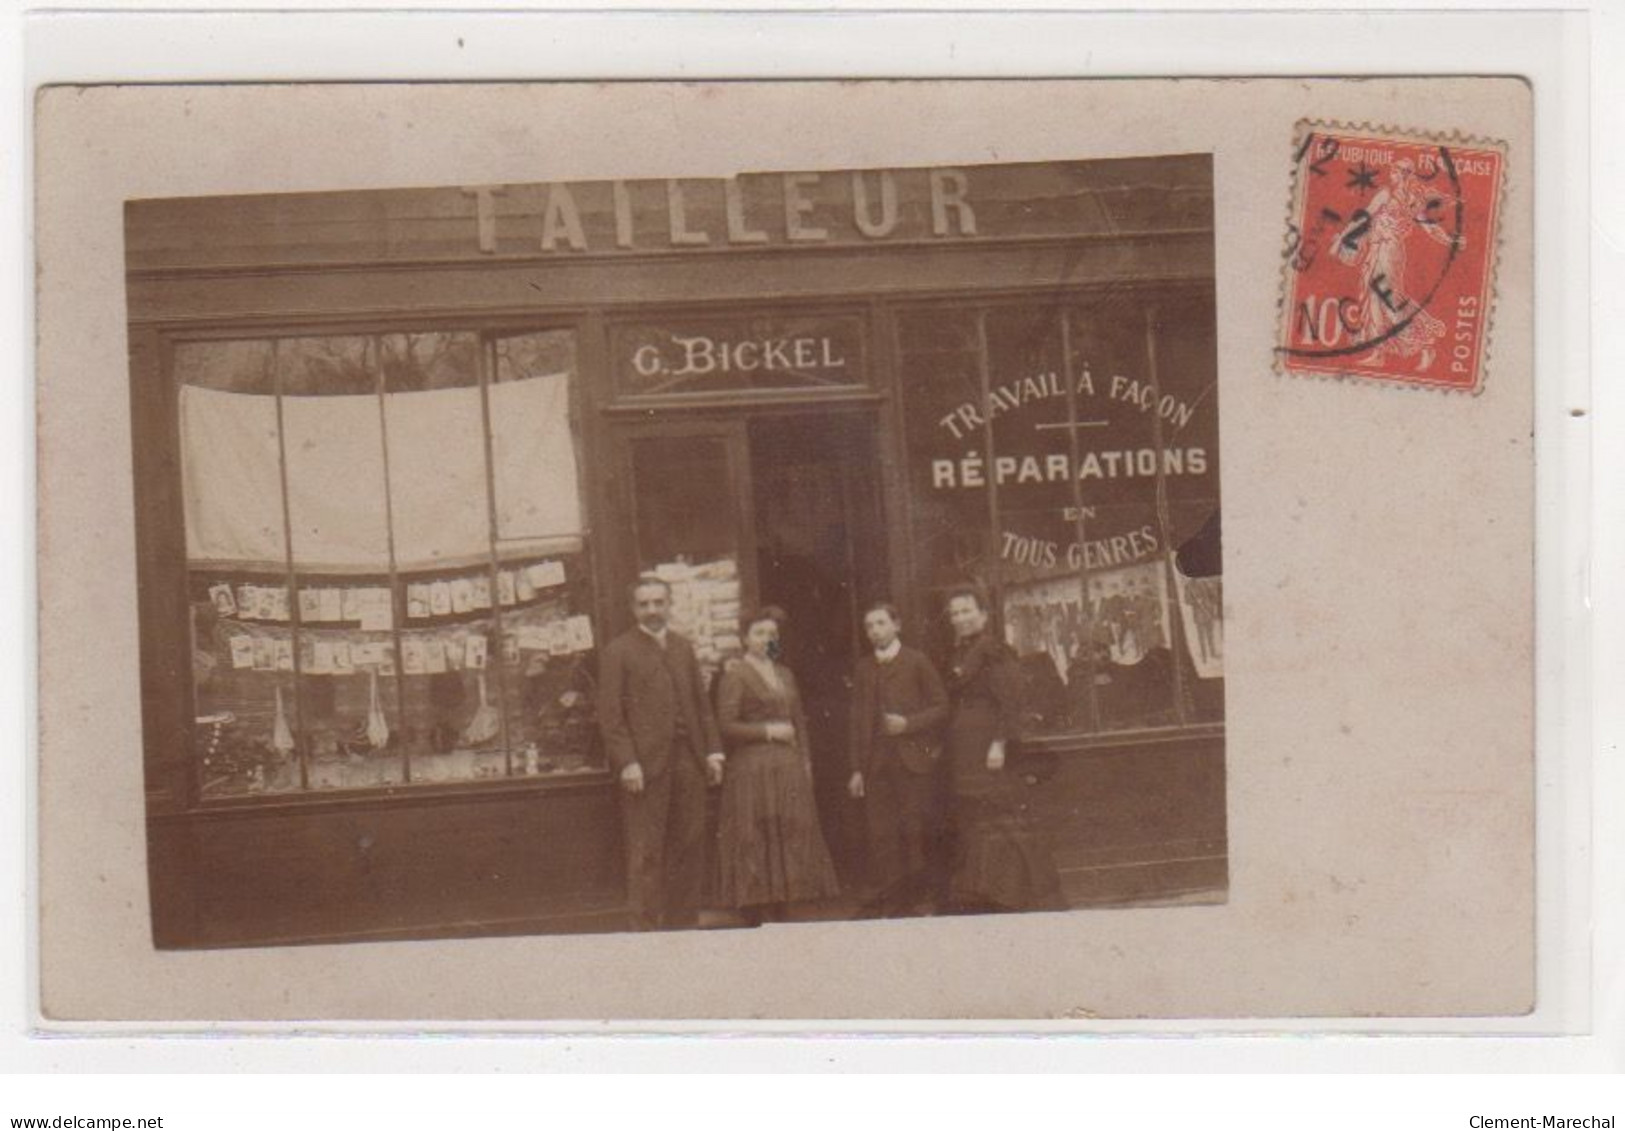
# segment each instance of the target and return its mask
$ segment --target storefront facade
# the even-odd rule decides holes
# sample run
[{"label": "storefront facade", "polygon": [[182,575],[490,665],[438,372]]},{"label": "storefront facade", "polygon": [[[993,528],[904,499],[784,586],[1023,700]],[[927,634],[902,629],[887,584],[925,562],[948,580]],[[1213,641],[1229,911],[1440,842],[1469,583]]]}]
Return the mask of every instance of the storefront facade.
[{"label": "storefront facade", "polygon": [[738,654],[741,613],[764,600],[787,609],[786,654],[808,697],[823,829],[845,880],[862,878],[861,820],[843,790],[846,693],[867,602],[893,600],[913,641],[940,655],[944,596],[969,581],[988,594],[998,628],[1022,659],[1034,807],[1054,829],[1068,896],[1079,906],[1223,891],[1225,872],[1222,616],[1218,578],[1182,572],[1176,554],[1215,530],[1219,501],[1211,163],[1202,156],[1032,165],[748,175],[723,181],[604,182],[132,203],[126,216],[151,881],[157,944],[185,946],[596,929],[624,926],[624,872],[616,795],[593,725],[596,647],[630,625],[626,587],[651,570],[672,583],[677,623],[713,672]]}]

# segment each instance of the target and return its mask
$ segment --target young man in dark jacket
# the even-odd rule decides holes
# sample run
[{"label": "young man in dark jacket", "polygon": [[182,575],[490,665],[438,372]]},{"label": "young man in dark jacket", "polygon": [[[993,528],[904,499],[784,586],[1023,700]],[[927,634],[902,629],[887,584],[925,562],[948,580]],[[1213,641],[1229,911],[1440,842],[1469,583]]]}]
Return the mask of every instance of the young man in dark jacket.
[{"label": "young man in dark jacket", "polygon": [[902,643],[900,618],[894,606],[882,603],[871,606],[864,615],[864,630],[874,651],[859,660],[855,672],[848,747],[851,766],[848,792],[865,803],[871,877],[878,891],[873,907],[884,914],[914,910],[935,888],[934,875],[942,866],[941,732],[949,706],[943,683],[926,655]]}]

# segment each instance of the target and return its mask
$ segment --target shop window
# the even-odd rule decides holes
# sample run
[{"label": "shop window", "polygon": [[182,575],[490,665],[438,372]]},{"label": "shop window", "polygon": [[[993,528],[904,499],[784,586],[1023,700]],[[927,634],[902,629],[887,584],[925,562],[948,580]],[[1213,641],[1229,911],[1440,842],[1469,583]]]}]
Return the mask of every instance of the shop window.
[{"label": "shop window", "polygon": [[1206,298],[1121,292],[1036,303],[922,308],[899,313],[896,338],[905,400],[917,583],[933,614],[953,587],[972,583],[988,594],[998,631],[1019,656],[1024,678],[1026,735],[1039,737],[1155,729],[1222,720],[1222,594],[1219,576],[1186,576],[1178,566],[1180,548],[1216,525],[1219,504],[1213,308]]},{"label": "shop window", "polygon": [[175,343],[173,372],[179,386],[181,460],[192,622],[199,792],[205,798],[579,774],[600,766],[592,725],[590,582],[571,401],[575,337],[566,331],[511,335],[439,332]]}]

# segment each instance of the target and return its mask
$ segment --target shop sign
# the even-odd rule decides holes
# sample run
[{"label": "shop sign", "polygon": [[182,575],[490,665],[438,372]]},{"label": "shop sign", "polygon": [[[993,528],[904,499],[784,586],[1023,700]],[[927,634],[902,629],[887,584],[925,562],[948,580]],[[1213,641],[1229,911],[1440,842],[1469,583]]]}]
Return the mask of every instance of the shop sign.
[{"label": "shop sign", "polygon": [[1203,154],[1177,158],[1135,159],[979,166],[752,172],[732,176],[491,184],[365,192],[219,198],[202,211],[190,200],[140,202],[140,236],[130,249],[132,267],[202,266],[218,255],[221,263],[401,262],[422,263],[545,259],[575,260],[677,254],[701,257],[727,253],[815,254],[821,250],[968,247],[1014,240],[1121,239],[1160,232],[1207,232],[1212,225],[1210,160]]},{"label": "shop sign", "polygon": [[680,319],[659,324],[616,327],[612,335],[614,367],[620,391],[632,395],[691,394],[729,390],[810,389],[862,386],[866,381],[861,320],[854,318]]},{"label": "shop sign", "polygon": [[[912,485],[917,517],[959,547],[943,553],[980,556],[982,546],[996,554],[1007,582],[1121,568],[1157,560],[1205,519],[1217,498],[1217,420],[1210,353],[1198,319],[1183,320],[1162,330],[1163,356],[1154,373],[1144,348],[1143,330],[1128,334],[1121,326],[1141,323],[1138,309],[1114,311],[1115,327],[1073,328],[1071,362],[1062,362],[1060,330],[1031,309],[990,313],[982,339],[967,330],[970,314],[942,318],[926,332],[915,332],[902,357]],[[943,561],[944,575],[969,572],[967,561]],[[996,502],[998,525],[989,544],[990,492]],[[978,341],[986,343],[985,371],[977,359]]]},{"label": "shop sign", "polygon": [[561,182],[522,186],[468,186],[461,191],[471,200],[479,251],[497,254],[519,233],[529,227],[534,251],[594,252],[715,247],[741,247],[903,239],[952,239],[978,235],[978,218],[966,170],[935,168],[922,170],[757,174],[721,179],[671,179],[660,182]]}]

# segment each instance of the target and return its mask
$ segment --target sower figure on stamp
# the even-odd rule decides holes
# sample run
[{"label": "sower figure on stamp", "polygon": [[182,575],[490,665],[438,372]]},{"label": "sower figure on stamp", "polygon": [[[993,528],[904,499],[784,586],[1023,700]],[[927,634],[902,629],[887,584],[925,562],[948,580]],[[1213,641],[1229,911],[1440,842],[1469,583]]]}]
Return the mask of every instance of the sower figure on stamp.
[{"label": "sower figure on stamp", "polygon": [[629,897],[635,926],[641,930],[695,926],[703,874],[707,783],[720,783],[725,759],[692,645],[667,627],[670,587],[657,578],[644,578],[633,587],[632,600],[637,626],[614,639],[604,650],[600,674],[600,725],[610,766],[618,773],[627,855]]},{"label": "sower figure on stamp", "polygon": [[936,873],[943,867],[941,729],[948,715],[948,697],[941,680],[928,658],[900,640],[901,621],[893,605],[882,603],[871,606],[864,615],[864,629],[874,651],[858,661],[855,672],[848,747],[852,770],[848,792],[865,803],[871,878],[879,891],[871,907],[890,915],[916,909],[940,886]]},{"label": "sower figure on stamp", "polygon": [[1413,299],[1407,278],[1407,243],[1414,231],[1420,231],[1438,244],[1459,248],[1465,245],[1461,235],[1450,233],[1435,217],[1443,214],[1446,199],[1417,177],[1413,161],[1401,157],[1390,169],[1388,186],[1378,191],[1365,210],[1335,237],[1332,250],[1340,261],[1355,266],[1362,274],[1357,316],[1362,340],[1373,343],[1371,351],[1359,360],[1362,365],[1379,365],[1386,354],[1418,359],[1417,370],[1429,370],[1436,356],[1436,343],[1446,335],[1446,325]]}]

